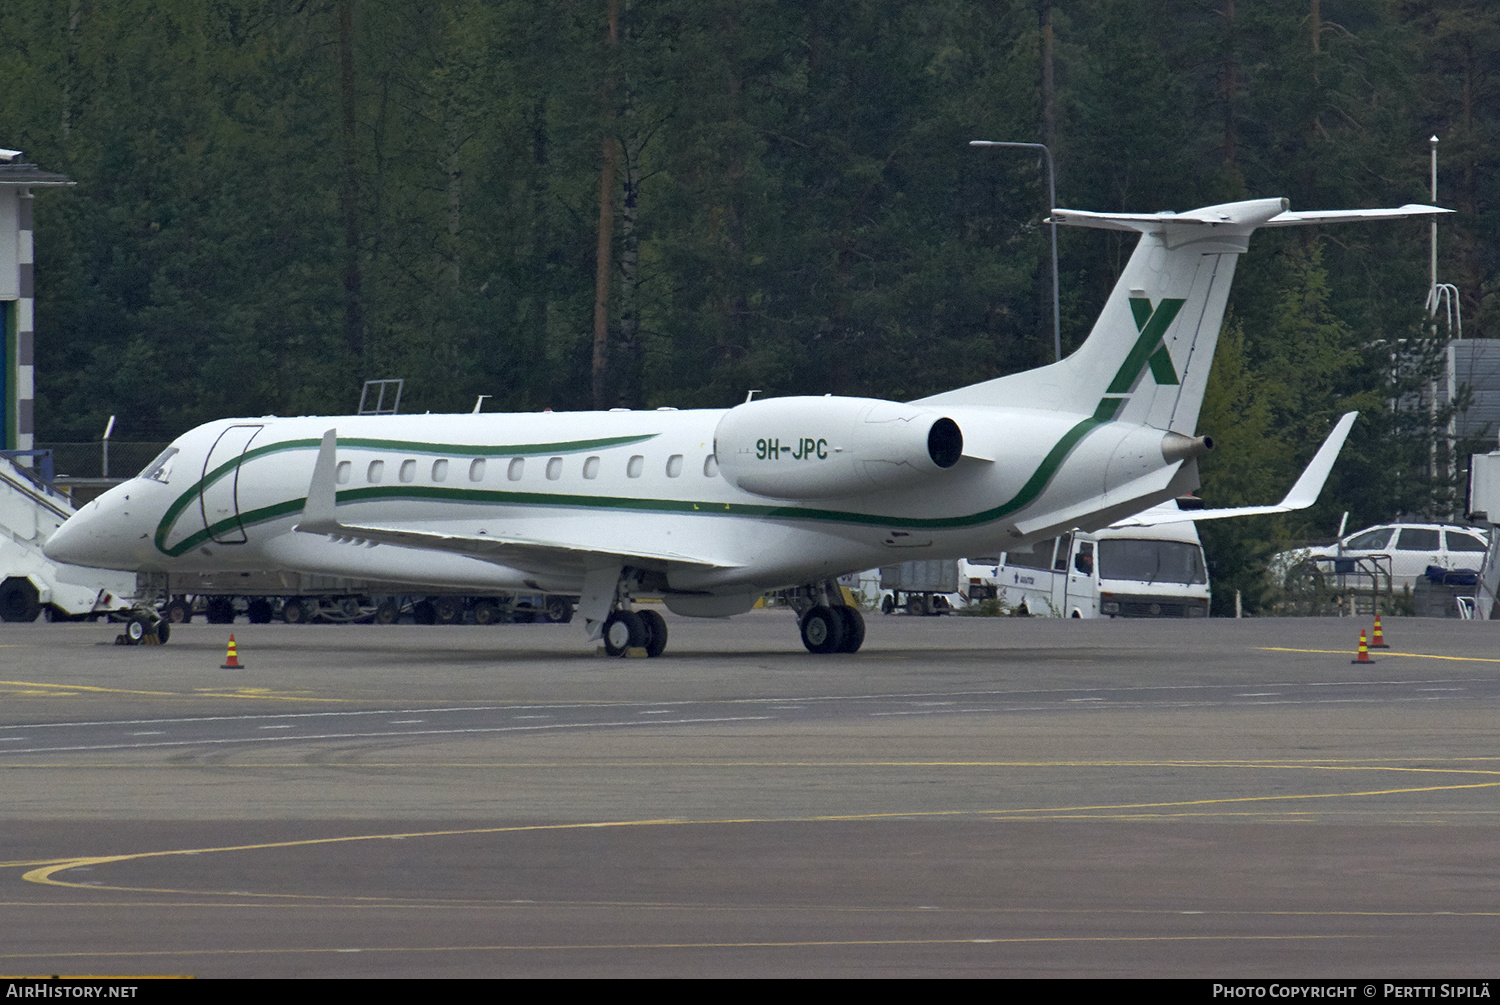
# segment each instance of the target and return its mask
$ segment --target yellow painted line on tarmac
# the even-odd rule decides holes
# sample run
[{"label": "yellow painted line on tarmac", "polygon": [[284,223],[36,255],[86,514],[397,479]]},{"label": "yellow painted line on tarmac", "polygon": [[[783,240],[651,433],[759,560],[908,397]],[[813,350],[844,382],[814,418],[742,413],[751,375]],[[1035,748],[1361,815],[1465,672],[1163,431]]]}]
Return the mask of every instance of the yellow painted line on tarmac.
[{"label": "yellow painted line on tarmac", "polygon": [[1236,942],[1324,941],[1385,938],[1381,935],[1327,934],[1294,934],[1287,935],[1105,936],[978,937],[943,939],[890,939],[711,942],[539,944],[503,944],[456,946],[415,946],[385,947],[217,949],[71,952],[0,954],[0,959],[23,959],[109,957],[200,957],[204,956],[361,953],[391,953],[571,951],[772,949],[785,948],[994,945],[1038,944]]},{"label": "yellow painted line on tarmac", "polygon": [[95,686],[38,682],[0,680],[0,686],[52,689],[50,691],[83,692],[181,698],[219,697],[276,700],[347,703],[355,699],[322,698],[273,693],[267,689],[251,688],[228,690],[196,690],[190,693],[180,692],[111,688]]},{"label": "yellow painted line on tarmac", "polygon": [[[1492,658],[1397,652],[1382,650],[1372,650],[1370,654],[1373,662],[1378,662],[1381,657],[1404,657],[1466,662],[1500,663],[1500,658]],[[1317,654],[1356,655],[1353,647],[1336,650],[1288,648],[1287,647],[1256,647],[1261,651]]]},{"label": "yellow painted line on tarmac", "polygon": [[[156,858],[327,845],[380,840],[402,840],[415,838],[640,827],[846,822],[963,817],[1015,818],[1038,819],[1070,814],[1078,815],[1265,803],[1459,791],[1500,787],[1500,781],[1348,792],[1284,794],[1141,803],[975,810],[899,811],[892,812],[818,815],[797,817],[694,819],[672,818],[513,826],[346,836],[191,849],[145,852],[106,856],[79,856],[63,858],[32,868],[21,877],[28,882],[95,891],[166,893],[204,893],[166,888],[121,887],[69,882],[54,878],[55,874],[73,868]],[[287,899],[307,899],[306,895],[224,892],[226,896],[248,896]],[[0,865],[22,868],[36,864],[35,860],[22,863]]]}]

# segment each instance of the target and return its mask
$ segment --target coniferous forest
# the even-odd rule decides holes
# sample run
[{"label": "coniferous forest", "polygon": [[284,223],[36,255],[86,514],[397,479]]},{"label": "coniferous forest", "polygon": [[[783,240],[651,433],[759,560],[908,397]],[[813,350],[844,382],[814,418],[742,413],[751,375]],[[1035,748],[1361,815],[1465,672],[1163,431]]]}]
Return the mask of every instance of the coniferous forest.
[{"label": "coniferous forest", "polygon": [[[115,413],[118,439],[163,440],[216,416],[350,412],[365,378],[404,377],[403,410],[504,410],[733,405],[750,390],[911,398],[1050,361],[1052,312],[1046,171],[1034,153],[969,148],[971,138],[1049,143],[1055,154],[1059,206],[1152,213],[1244,198],[1287,196],[1296,210],[1429,202],[1429,136],[1439,136],[1441,221],[1438,278],[1461,291],[1465,337],[1499,338],[1500,7],[1482,0],[691,0],[39,0],[0,7],[0,142],[78,184],[37,193],[37,438],[92,440]],[[1200,428],[1220,444],[1202,466],[1210,506],[1275,501],[1342,411],[1363,412],[1321,504],[1296,518],[1226,521],[1205,530],[1218,605],[1240,587],[1255,608],[1262,558],[1286,539],[1332,534],[1344,509],[1353,528],[1401,514],[1461,515],[1462,455],[1485,446],[1444,441],[1447,416],[1424,398],[1448,332],[1426,324],[1427,222],[1262,231],[1241,263]],[[1134,237],[1061,229],[1061,333],[1065,351],[1086,336]]]}]

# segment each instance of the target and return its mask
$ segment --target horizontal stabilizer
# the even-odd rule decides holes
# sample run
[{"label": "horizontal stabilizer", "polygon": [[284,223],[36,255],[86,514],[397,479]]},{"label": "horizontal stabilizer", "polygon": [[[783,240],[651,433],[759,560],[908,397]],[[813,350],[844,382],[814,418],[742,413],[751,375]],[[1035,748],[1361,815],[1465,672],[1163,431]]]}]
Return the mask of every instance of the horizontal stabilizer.
[{"label": "horizontal stabilizer", "polygon": [[1290,512],[1308,508],[1315,503],[1358,414],[1350,411],[1341,418],[1292,488],[1278,504],[1272,505],[1182,511],[1163,506],[1114,523],[1113,527],[1146,526]]},{"label": "horizontal stabilizer", "polygon": [[1061,209],[1054,210],[1050,221],[1064,225],[1146,233],[1162,231],[1168,228],[1202,229],[1224,227],[1239,228],[1283,227],[1288,226],[1398,219],[1414,216],[1445,214],[1452,210],[1427,205],[1409,204],[1396,208],[1290,212],[1285,199],[1263,199],[1202,208],[1182,213],[1163,212],[1153,214],[1131,213],[1110,213]]}]

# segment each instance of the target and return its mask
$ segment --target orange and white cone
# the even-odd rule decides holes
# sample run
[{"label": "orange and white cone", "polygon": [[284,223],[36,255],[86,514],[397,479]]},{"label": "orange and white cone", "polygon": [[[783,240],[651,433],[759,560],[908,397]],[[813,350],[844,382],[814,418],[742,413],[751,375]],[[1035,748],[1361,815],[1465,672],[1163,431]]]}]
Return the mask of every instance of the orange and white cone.
[{"label": "orange and white cone", "polygon": [[1370,643],[1370,648],[1377,649],[1389,649],[1390,647],[1384,640],[1382,628],[1382,623],[1380,615],[1376,613],[1374,618],[1373,637]]},{"label": "orange and white cone", "polygon": [[1373,663],[1369,655],[1366,632],[1361,630],[1357,654],[1356,658],[1350,662],[1353,664],[1368,664]]},{"label": "orange and white cone", "polygon": [[[232,633],[229,639],[225,665],[224,663],[220,669],[238,669],[243,667],[238,660],[235,638]],[[1361,648],[1363,649],[1363,632]]]}]

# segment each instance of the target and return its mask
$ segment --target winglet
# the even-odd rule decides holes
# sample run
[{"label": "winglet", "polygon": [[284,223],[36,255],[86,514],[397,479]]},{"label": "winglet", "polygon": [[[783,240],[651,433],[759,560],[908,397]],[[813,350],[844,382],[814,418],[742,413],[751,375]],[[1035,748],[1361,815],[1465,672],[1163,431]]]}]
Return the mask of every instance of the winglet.
[{"label": "winglet", "polygon": [[337,533],[339,528],[336,512],[336,500],[337,434],[336,429],[329,429],[323,435],[307,494],[302,519],[295,528],[298,532],[329,534]]},{"label": "winglet", "polygon": [[1350,412],[1343,415],[1292,488],[1282,500],[1280,506],[1288,511],[1308,508],[1315,503],[1337,458],[1359,412]]}]

